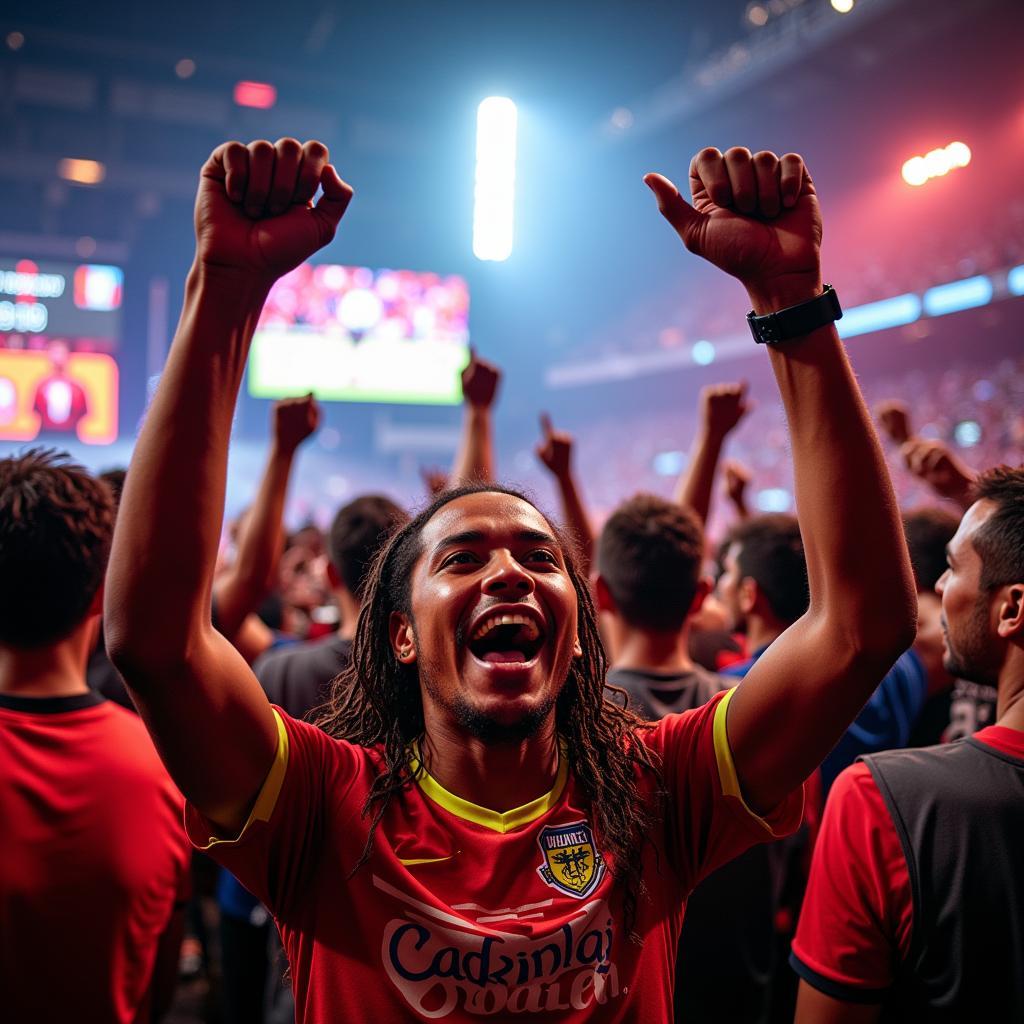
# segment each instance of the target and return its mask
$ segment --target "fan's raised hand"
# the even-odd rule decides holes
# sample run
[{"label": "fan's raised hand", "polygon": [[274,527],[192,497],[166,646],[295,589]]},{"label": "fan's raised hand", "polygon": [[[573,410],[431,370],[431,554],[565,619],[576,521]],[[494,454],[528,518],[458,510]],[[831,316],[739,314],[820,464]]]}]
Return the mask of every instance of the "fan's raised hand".
[{"label": "fan's raised hand", "polygon": [[[282,138],[275,144],[260,139],[247,145],[230,141],[215,148],[202,170],[195,208],[196,258],[199,267],[242,271],[264,281],[272,281],[300,264],[330,242],[354,192],[329,161],[328,148],[316,140],[301,144],[293,138]],[[324,191],[314,206],[313,199],[319,186]]]}]

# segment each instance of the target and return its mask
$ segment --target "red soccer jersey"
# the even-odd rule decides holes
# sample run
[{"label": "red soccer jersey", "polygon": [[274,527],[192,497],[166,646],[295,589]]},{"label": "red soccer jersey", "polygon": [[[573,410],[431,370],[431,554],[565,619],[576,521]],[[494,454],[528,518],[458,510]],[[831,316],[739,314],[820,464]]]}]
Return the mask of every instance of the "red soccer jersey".
[{"label": "red soccer jersey", "polygon": [[673,965],[685,897],[703,876],[755,843],[796,829],[801,817],[802,793],[796,791],[766,821],[756,817],[742,803],[724,729],[729,690],[698,710],[665,717],[644,739],[661,756],[671,811],[645,846],[642,869],[649,896],[641,897],[637,925],[643,946],[630,942],[624,932],[621,890],[614,884],[581,787],[563,759],[553,790],[527,805],[501,814],[461,800],[427,774],[393,798],[376,834],[369,860],[350,878],[369,830],[361,808],[382,764],[381,753],[332,739],[314,728],[279,713],[279,755],[240,839],[228,843],[211,838],[211,827],[190,807],[185,817],[192,840],[226,866],[274,912],[291,965],[298,1021],[471,1020],[485,1014],[537,1014],[547,1021],[657,1021],[671,1018]]},{"label": "red soccer jersey", "polygon": [[[814,855],[810,878],[792,950],[794,967],[808,983],[838,999],[855,1002],[884,999],[886,991],[894,984],[899,964],[909,955],[913,926],[913,903],[907,862],[892,816],[866,763],[858,762],[841,772],[830,792]],[[1006,727],[992,726],[976,732],[973,739],[1017,758],[1024,758],[1024,734]]]},{"label": "red soccer jersey", "polygon": [[44,698],[0,696],[0,990],[4,1020],[131,1024],[145,1018],[158,943],[188,878],[189,848],[181,823],[183,800],[169,779],[139,718],[122,708],[90,693],[71,697]]}]

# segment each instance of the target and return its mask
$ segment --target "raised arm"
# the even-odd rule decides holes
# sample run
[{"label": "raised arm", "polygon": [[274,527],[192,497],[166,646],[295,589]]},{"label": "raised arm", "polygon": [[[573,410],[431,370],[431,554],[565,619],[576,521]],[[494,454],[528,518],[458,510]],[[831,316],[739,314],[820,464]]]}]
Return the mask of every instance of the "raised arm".
[{"label": "raised arm", "polygon": [[715,477],[723,445],[728,435],[748,412],[747,383],[724,383],[703,388],[700,395],[698,428],[691,446],[690,456],[685,470],[678,481],[674,499],[677,503],[693,509],[706,525],[709,516]]},{"label": "raised arm", "polygon": [[475,349],[471,349],[470,361],[462,373],[462,384],[464,399],[464,414],[462,435],[448,485],[453,488],[471,482],[489,482],[494,480],[495,466],[493,450],[492,410],[501,378],[501,371],[497,366],[478,357]]},{"label": "raised arm", "polygon": [[558,489],[562,507],[564,524],[573,534],[577,542],[583,562],[581,568],[588,577],[593,559],[594,536],[589,517],[583,502],[572,468],[572,456],[574,440],[569,433],[554,430],[549,414],[543,413],[540,418],[542,440],[536,450],[537,457],[553,476]]},{"label": "raised arm", "polygon": [[[222,518],[231,420],[251,339],[270,285],[330,241],[353,193],[329,163],[326,146],[283,139],[278,142],[228,143],[216,149],[202,170],[195,211],[196,256],[187,281],[183,311],[164,373],[135,448],[115,532],[105,597],[107,645],[176,784],[198,810],[227,831],[243,823],[274,758],[277,740],[272,711],[253,673],[227,640],[211,627],[210,600]],[[315,206],[311,202],[319,185],[325,191]]]},{"label": "raised arm", "polygon": [[900,400],[892,399],[880,402],[874,411],[883,432],[898,446],[906,468],[915,476],[929,485],[938,496],[949,499],[965,510],[973,503],[974,471],[959,459],[948,445],[941,441],[926,439],[914,433],[908,405]]},{"label": "raised arm", "polygon": [[272,419],[272,444],[260,486],[240,536],[235,561],[214,583],[214,600],[217,626],[226,637],[233,640],[248,615],[254,612],[269,590],[284,548],[283,516],[289,482],[297,448],[318,429],[320,410],[311,394],[304,397],[282,400],[274,405]]},{"label": "raised arm", "polygon": [[[834,325],[767,347],[788,422],[794,465],[796,505],[805,547],[810,589],[810,610],[769,648],[739,686],[729,708],[727,730],[740,784],[749,802],[763,811],[773,807],[813,771],[850,724],[893,662],[913,641],[915,614],[914,585],[897,507],[880,445]],[[723,155],[713,148],[701,151],[691,165],[692,208],[669,181],[659,175],[647,176],[663,213],[689,248],[745,284],[755,313],[762,315],[802,303],[822,293],[820,261],[821,220],[817,197],[802,158],[736,148]]]},{"label": "raised arm", "polygon": [[725,489],[727,497],[734,508],[739,521],[746,521],[750,516],[749,508],[746,501],[746,491],[752,479],[752,474],[748,467],[737,461],[728,459],[723,462],[723,471],[725,478]]}]

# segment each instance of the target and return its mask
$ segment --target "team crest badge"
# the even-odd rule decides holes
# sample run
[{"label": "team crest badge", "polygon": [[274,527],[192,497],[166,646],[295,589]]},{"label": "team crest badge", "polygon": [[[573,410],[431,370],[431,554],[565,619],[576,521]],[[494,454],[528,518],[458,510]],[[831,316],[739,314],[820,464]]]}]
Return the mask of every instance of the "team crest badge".
[{"label": "team crest badge", "polygon": [[594,891],[604,876],[605,863],[595,844],[592,831],[587,821],[579,821],[574,823],[544,828],[538,838],[543,860],[538,872],[545,883],[566,895],[580,899],[584,898]]}]

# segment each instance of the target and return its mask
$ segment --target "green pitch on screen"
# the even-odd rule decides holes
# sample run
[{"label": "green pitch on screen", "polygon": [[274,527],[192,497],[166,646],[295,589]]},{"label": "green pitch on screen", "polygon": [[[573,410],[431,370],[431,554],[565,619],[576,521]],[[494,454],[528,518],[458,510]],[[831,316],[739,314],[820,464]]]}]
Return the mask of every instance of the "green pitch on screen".
[{"label": "green pitch on screen", "polygon": [[462,402],[460,373],[469,361],[469,346],[460,342],[431,339],[383,339],[378,337],[357,342],[342,334],[311,333],[287,327],[271,327],[255,332],[247,373],[249,395],[258,398],[276,399],[313,393],[318,399],[353,402],[452,405]]}]

